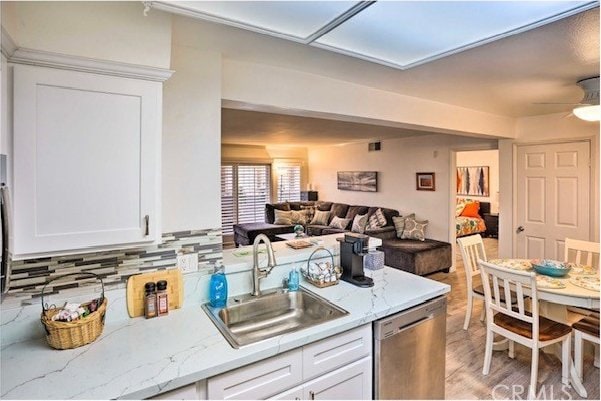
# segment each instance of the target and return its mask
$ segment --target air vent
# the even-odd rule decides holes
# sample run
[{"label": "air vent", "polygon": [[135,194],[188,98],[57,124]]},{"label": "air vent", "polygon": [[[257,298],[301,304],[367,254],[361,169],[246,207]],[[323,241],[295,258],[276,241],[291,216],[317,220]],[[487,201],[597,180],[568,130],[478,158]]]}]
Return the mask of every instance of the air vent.
[{"label": "air vent", "polygon": [[368,151],[380,151],[381,149],[381,142],[377,141],[379,142],[375,142],[369,143],[368,147]]}]

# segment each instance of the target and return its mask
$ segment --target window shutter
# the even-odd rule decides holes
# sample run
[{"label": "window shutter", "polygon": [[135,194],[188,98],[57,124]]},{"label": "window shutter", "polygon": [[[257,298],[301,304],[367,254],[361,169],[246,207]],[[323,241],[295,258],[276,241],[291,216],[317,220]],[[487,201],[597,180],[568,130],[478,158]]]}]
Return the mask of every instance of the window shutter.
[{"label": "window shutter", "polygon": [[229,235],[233,234],[233,225],[236,219],[235,201],[234,184],[234,166],[228,165],[223,165],[221,168],[221,202],[222,224],[223,235]]},{"label": "window shutter", "polygon": [[252,165],[240,165],[238,168],[238,219],[237,223],[242,223],[259,222],[264,220],[264,212],[265,204],[270,202],[269,166],[261,165],[254,166]]},{"label": "window shutter", "polygon": [[243,223],[260,222],[264,221],[264,212],[265,204],[270,202],[270,165],[222,165],[221,172],[221,197],[222,229],[224,235],[233,235],[233,224]]},{"label": "window shutter", "polygon": [[300,201],[301,183],[301,169],[300,165],[290,165],[288,166],[282,166],[278,167],[278,202],[291,201]]}]

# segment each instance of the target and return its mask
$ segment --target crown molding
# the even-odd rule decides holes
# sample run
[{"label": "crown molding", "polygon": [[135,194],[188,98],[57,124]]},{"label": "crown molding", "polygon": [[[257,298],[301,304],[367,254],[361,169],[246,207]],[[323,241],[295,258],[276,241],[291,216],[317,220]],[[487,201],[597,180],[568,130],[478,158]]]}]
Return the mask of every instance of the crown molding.
[{"label": "crown molding", "polygon": [[13,39],[2,26],[0,29],[1,41],[0,39],[1,47],[1,52],[8,60],[12,55],[16,51],[17,47]]},{"label": "crown molding", "polygon": [[[173,70],[159,68],[119,62],[63,54],[38,50],[19,47],[14,50],[11,55],[6,57],[10,63],[56,68],[115,76],[129,78],[140,79],[159,82],[163,82],[170,78],[174,72]],[[2,42],[4,53],[4,39]]]}]

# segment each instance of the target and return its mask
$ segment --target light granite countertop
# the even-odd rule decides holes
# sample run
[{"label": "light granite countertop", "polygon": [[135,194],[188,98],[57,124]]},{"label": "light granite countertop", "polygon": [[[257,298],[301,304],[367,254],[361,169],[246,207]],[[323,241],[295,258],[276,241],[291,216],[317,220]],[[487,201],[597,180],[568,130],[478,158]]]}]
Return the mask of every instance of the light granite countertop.
[{"label": "light granite countertop", "polygon": [[307,329],[277,337],[239,349],[232,348],[200,307],[192,307],[171,311],[168,316],[148,320],[137,318],[107,325],[101,337],[91,344],[72,350],[57,351],[49,348],[44,339],[25,341],[8,345],[1,349],[1,399],[84,399],[145,398],[207,378],[275,355],[336,334],[419,304],[429,299],[449,292],[450,286],[391,268],[386,268],[366,273],[374,279],[375,287],[364,289],[342,282],[338,285],[322,289],[303,283],[305,287],[350,312],[347,316]]}]

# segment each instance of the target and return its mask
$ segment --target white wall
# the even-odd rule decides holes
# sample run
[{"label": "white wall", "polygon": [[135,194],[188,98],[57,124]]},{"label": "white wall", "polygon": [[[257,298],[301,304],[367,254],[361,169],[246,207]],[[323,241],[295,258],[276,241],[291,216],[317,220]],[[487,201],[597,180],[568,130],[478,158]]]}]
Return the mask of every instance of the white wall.
[{"label": "white wall", "polygon": [[[498,141],[446,135],[426,135],[420,136],[382,141],[382,152],[368,152],[367,143],[315,148],[309,150],[309,179],[319,192],[319,199],[352,204],[387,207],[399,210],[404,215],[415,212],[418,219],[428,219],[427,237],[449,242],[450,223],[450,198],[455,189],[451,190],[455,171],[451,172],[451,150],[496,148]],[[337,190],[337,171],[378,171],[378,192],[375,193]],[[416,172],[435,172],[436,191],[416,191]]]},{"label": "white wall", "polygon": [[497,194],[499,191],[499,175],[498,150],[484,150],[482,151],[477,151],[457,152],[456,157],[456,163],[457,167],[485,166],[489,166],[489,196],[485,197],[484,196],[462,195],[457,196],[461,198],[469,198],[491,203],[491,213],[498,213],[498,201]]},{"label": "white wall", "polygon": [[499,167],[501,172],[499,185],[500,197],[499,226],[499,256],[504,257],[513,257],[513,234],[514,230],[513,217],[513,159],[514,145],[522,143],[536,143],[555,142],[564,140],[587,139],[591,141],[591,155],[592,159],[591,168],[592,195],[591,200],[593,207],[591,218],[593,225],[590,240],[599,242],[599,222],[600,218],[599,207],[600,200],[599,195],[599,131],[600,127],[599,122],[587,122],[565,113],[557,113],[518,119],[516,125],[516,140],[499,140]]},{"label": "white wall", "polygon": [[137,1],[113,2],[94,1],[90,2],[84,1],[60,2],[52,1],[42,2],[38,1],[32,2],[27,1],[9,2],[2,1],[3,14],[2,26],[6,29],[18,46],[27,48],[67,54],[164,68],[168,68],[170,64],[171,38],[171,18],[169,14],[153,10],[146,18],[143,14],[144,5]]},{"label": "white wall", "polygon": [[463,135],[468,133],[486,136],[496,135],[513,139],[514,131],[514,118],[477,111],[442,103],[375,89],[360,85],[313,74],[272,66],[224,59],[223,70],[223,99],[234,102],[316,113],[326,115],[347,116],[395,123],[396,126],[439,133],[447,133]]},{"label": "white wall", "polygon": [[177,72],[164,84],[163,149],[163,231],[167,232],[192,229],[221,227],[220,171],[221,159],[221,54],[203,52],[194,48],[174,45],[172,51],[172,68]]}]

